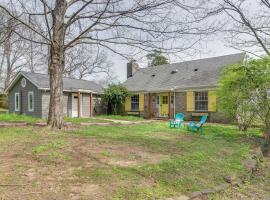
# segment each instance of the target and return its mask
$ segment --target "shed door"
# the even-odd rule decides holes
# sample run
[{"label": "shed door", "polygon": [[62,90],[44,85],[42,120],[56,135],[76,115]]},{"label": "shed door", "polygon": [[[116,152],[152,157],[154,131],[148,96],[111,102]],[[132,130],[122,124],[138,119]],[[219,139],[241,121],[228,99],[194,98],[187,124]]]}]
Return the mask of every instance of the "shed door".
[{"label": "shed door", "polygon": [[[78,95],[76,94],[72,94],[72,117],[78,117]],[[82,93],[80,96],[80,112],[82,116]]]}]

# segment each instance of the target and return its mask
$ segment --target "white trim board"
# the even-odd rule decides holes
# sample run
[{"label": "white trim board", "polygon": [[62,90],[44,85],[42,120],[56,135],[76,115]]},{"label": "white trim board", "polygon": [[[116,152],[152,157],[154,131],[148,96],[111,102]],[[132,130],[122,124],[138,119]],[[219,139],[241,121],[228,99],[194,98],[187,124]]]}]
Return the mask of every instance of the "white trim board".
[{"label": "white trim board", "polygon": [[[16,112],[20,112],[21,110],[21,96],[19,92],[15,92],[17,93],[14,93],[14,109]],[[16,102],[16,96],[18,96],[18,107],[17,109]]]},{"label": "white trim board", "polygon": [[[27,97],[28,108],[28,112],[34,112],[34,92],[32,91],[28,91],[28,96],[27,94],[28,99]],[[32,109],[30,109],[30,95],[32,95]]]}]

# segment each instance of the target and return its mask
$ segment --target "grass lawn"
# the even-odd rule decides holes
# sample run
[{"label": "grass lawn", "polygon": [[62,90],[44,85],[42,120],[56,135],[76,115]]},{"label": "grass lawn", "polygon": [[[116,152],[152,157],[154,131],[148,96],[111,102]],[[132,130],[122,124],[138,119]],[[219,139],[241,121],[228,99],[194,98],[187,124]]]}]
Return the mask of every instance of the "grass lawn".
[{"label": "grass lawn", "polygon": [[32,116],[22,115],[12,114],[4,113],[0,113],[0,122],[25,122],[34,123],[40,121],[45,121],[43,120],[38,118],[30,117]]},{"label": "grass lawn", "polygon": [[[43,119],[37,118],[25,115],[10,114],[6,113],[0,113],[0,122],[24,122],[33,123],[40,122],[44,122],[47,120]],[[85,122],[102,123],[107,123],[111,121],[106,120],[90,118],[65,118],[66,123],[67,122],[71,122],[77,124],[81,122]]]},{"label": "grass lawn", "polygon": [[113,115],[98,115],[94,117],[96,118],[100,118],[109,119],[118,120],[133,121],[141,121],[145,120],[144,118],[136,116],[129,116]]},{"label": "grass lawn", "polygon": [[[100,199],[126,200],[163,199],[167,197],[176,197],[182,194],[189,195],[194,191],[211,187],[224,183],[223,176],[232,175],[236,177],[247,177],[248,175],[241,162],[251,156],[251,150],[259,145],[261,132],[257,129],[250,130],[247,136],[238,132],[236,126],[206,124],[205,135],[201,136],[191,134],[185,130],[173,129],[168,128],[168,123],[159,122],[149,124],[126,126],[91,126],[65,132],[54,132],[47,129],[38,127],[16,128],[0,128],[0,182],[9,186],[0,187],[0,199]],[[270,182],[270,161],[266,160],[260,166],[260,170],[257,177],[247,182],[242,189],[230,189],[224,193],[212,195],[210,199],[267,199],[270,194],[269,188]]]},{"label": "grass lawn", "polygon": [[82,122],[86,122],[101,123],[110,123],[110,121],[101,119],[89,118],[65,118],[66,123],[67,122],[71,122],[77,124],[78,124]]}]

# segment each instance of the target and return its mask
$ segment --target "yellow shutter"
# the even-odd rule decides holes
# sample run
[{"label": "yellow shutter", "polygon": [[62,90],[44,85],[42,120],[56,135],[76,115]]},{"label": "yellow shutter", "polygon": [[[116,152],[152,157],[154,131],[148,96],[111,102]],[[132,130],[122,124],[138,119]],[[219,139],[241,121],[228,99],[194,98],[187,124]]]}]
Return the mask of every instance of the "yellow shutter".
[{"label": "yellow shutter", "polygon": [[144,111],[144,94],[142,93],[140,94],[139,95],[139,111]]},{"label": "yellow shutter", "polygon": [[186,101],[187,105],[187,111],[193,111],[196,109],[194,108],[195,106],[194,100],[195,102],[194,96],[194,92],[192,91],[187,91],[187,103]]},{"label": "yellow shutter", "polygon": [[217,97],[216,95],[216,91],[208,91],[208,111],[212,112],[216,112],[216,101]]},{"label": "yellow shutter", "polygon": [[131,110],[131,99],[129,95],[127,98],[126,96],[125,105],[125,111],[127,112]]}]

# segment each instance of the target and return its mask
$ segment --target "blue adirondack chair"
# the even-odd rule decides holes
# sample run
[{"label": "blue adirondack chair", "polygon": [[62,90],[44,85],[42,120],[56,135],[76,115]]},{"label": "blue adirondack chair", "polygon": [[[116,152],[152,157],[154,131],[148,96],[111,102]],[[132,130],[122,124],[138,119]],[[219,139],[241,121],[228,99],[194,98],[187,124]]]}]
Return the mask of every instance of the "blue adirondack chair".
[{"label": "blue adirondack chair", "polygon": [[182,125],[183,120],[184,122],[184,114],[183,113],[179,113],[175,115],[175,119],[171,120],[170,121],[170,128],[175,128],[176,127],[180,128]]},{"label": "blue adirondack chair", "polygon": [[207,116],[202,116],[200,122],[188,122],[187,127],[187,129],[192,131],[194,133],[196,131],[200,131],[202,135],[203,133],[203,126],[206,122],[207,120]]}]

